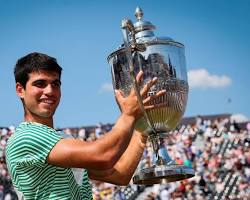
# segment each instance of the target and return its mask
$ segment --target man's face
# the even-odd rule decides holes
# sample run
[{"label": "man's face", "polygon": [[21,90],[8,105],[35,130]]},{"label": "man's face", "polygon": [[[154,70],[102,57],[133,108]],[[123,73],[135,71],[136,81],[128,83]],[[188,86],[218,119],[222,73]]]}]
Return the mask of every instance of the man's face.
[{"label": "man's face", "polygon": [[44,71],[46,70],[41,70],[38,72],[33,72],[29,74],[29,79],[26,84],[26,89],[23,88],[20,83],[16,83],[16,91],[18,96],[23,99],[24,106],[25,112],[25,118],[30,119],[52,118],[55,111],[60,101],[61,93],[61,83],[58,72]]}]

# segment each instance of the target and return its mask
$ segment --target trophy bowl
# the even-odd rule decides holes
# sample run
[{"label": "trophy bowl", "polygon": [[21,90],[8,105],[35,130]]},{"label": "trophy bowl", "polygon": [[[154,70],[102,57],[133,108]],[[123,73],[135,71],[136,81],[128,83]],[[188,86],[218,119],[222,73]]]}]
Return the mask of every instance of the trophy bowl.
[{"label": "trophy bowl", "polygon": [[[178,164],[170,158],[164,145],[164,138],[168,136],[176,127],[184,114],[187,102],[189,86],[188,87],[184,45],[168,37],[155,37],[153,30],[155,26],[149,22],[142,20],[143,13],[141,9],[137,6],[135,14],[137,22],[133,24],[129,19],[122,20],[122,28],[124,43],[115,51],[108,56],[108,61],[111,67],[112,80],[114,89],[118,89],[122,91],[126,97],[129,95],[131,88],[135,89],[141,108],[143,112],[143,116],[135,122],[135,129],[149,136],[153,149],[155,158],[152,166],[144,168],[137,169],[133,179],[134,184],[153,184],[176,181],[192,177],[194,176],[194,170],[190,167]],[[148,110],[144,109],[139,91],[146,83],[157,76],[157,82],[150,90],[147,95],[153,95],[162,89],[166,90],[166,94],[152,101],[152,104],[157,105],[154,109]],[[143,79],[139,85],[135,80],[136,75],[141,69],[143,72]]]}]

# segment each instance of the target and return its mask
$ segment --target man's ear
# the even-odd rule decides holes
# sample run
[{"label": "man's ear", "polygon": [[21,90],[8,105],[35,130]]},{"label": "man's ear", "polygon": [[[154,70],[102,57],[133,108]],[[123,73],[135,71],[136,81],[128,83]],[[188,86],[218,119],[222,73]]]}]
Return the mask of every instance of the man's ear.
[{"label": "man's ear", "polygon": [[24,96],[25,89],[24,88],[18,81],[16,84],[16,94],[21,98],[25,97]]}]

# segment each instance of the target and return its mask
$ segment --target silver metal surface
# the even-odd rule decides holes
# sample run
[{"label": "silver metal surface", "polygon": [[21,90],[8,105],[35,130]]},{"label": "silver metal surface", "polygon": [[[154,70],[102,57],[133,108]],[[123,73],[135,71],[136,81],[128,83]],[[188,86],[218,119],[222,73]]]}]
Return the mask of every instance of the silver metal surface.
[{"label": "silver metal surface", "polygon": [[162,166],[157,166],[140,170],[133,178],[133,183],[136,184],[150,185],[155,184],[167,183],[181,180],[193,177],[195,175],[195,171],[193,169],[183,165],[160,165]]},{"label": "silver metal surface", "polygon": [[[111,67],[111,71],[113,84],[113,88],[121,90],[125,96],[129,95],[132,88],[135,89],[143,115],[135,124],[135,129],[148,135],[152,144],[156,160],[153,167],[137,170],[138,173],[134,176],[134,182],[138,184],[157,183],[164,181],[171,182],[191,177],[195,174],[193,169],[181,165],[177,165],[169,156],[167,152],[161,155],[162,150],[165,148],[160,137],[170,134],[170,131],[176,128],[184,113],[187,102],[189,86],[188,87],[184,45],[168,37],[158,37],[154,35],[155,26],[150,22],[142,20],[143,14],[141,9],[137,8],[135,14],[137,21],[134,25],[130,19],[126,19],[122,21],[122,28],[124,40],[124,44],[120,46],[118,50],[115,51],[108,56],[108,61]],[[157,76],[157,82],[150,90],[146,96],[154,95],[161,90],[166,90],[166,94],[154,100],[151,104],[155,105],[156,108],[146,111],[143,106],[142,99],[139,90],[152,79]],[[136,75],[141,69],[143,72],[143,78],[139,85],[135,79]]]},{"label": "silver metal surface", "polygon": [[[152,118],[155,127],[157,132],[167,132],[175,128],[183,115],[186,106],[188,95],[188,87],[185,62],[184,47],[172,41],[170,46],[169,43],[163,44],[161,39],[159,45],[155,39],[153,44],[145,42],[146,51],[141,52],[139,51],[131,52],[134,73],[137,74],[141,69],[144,73],[142,83],[138,88],[142,88],[147,82],[155,77],[159,78],[156,84],[147,95],[152,95],[163,89],[167,91],[165,95],[153,102],[155,104],[164,105],[159,108],[148,111],[149,118]],[[108,57],[111,68],[114,89],[119,89],[123,91],[126,97],[128,96],[133,85],[133,81],[130,74],[130,66],[127,57],[125,47],[123,47]],[[153,132],[143,116],[136,124],[136,129],[145,133],[146,134]]]},{"label": "silver metal surface", "polygon": [[[141,98],[139,86],[137,83],[136,78],[133,61],[132,58],[132,52],[130,51],[137,49],[136,47],[137,47],[134,35],[135,35],[134,28],[133,24],[132,24],[131,20],[123,20],[122,23],[123,32],[124,40],[124,45],[127,61],[128,59],[129,71],[129,72],[132,84],[133,87],[137,96],[138,102],[142,111],[144,118],[144,119],[147,123],[148,127],[150,128],[151,132],[156,134],[157,133],[152,122],[152,120],[149,116],[145,109],[144,109],[142,97]],[[129,32],[131,36],[131,41],[130,43],[129,36]],[[131,44],[131,48],[130,46]]]}]

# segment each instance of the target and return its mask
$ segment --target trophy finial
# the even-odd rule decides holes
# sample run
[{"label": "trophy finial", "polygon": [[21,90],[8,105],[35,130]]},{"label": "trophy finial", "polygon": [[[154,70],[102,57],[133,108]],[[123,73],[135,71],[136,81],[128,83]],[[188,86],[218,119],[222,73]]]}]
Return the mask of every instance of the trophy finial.
[{"label": "trophy finial", "polygon": [[138,21],[140,21],[141,20],[143,16],[143,12],[141,8],[139,7],[137,7],[135,11],[135,15]]}]

